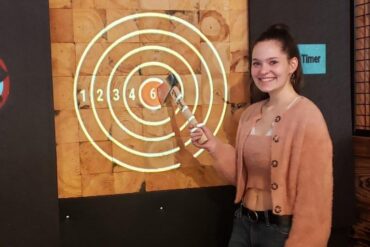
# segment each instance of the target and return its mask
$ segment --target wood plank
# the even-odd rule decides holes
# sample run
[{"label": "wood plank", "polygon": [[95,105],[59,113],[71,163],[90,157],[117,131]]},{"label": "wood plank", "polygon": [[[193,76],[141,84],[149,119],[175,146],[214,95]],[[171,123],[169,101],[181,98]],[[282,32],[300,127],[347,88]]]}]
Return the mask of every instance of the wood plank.
[{"label": "wood plank", "polygon": [[114,173],[114,187],[115,193],[119,194],[123,194],[130,193],[138,192],[142,189],[146,190],[145,189],[145,184],[144,180],[145,178],[145,174],[143,173],[130,171],[128,172],[118,172]]},{"label": "wood plank", "polygon": [[[230,35],[230,22],[229,11],[215,10],[204,10],[200,11],[200,28],[203,34],[205,34],[210,41],[215,42],[229,41]],[[244,32],[239,32],[242,33]]]},{"label": "wood plank", "polygon": [[135,10],[139,9],[139,1],[137,0],[106,0],[106,5],[108,9],[116,9],[131,10]]},{"label": "wood plank", "polygon": [[75,143],[61,144],[57,145],[56,149],[57,153],[57,162],[58,184],[58,194],[60,198],[76,197],[80,197],[82,195],[81,186],[81,172],[80,168],[79,145],[78,141]]},{"label": "wood plank", "polygon": [[55,124],[56,138],[56,142],[57,144],[68,143],[73,143],[78,142],[79,138],[78,137],[78,122],[77,117],[74,110],[63,110],[59,111],[55,111]]},{"label": "wood plank", "polygon": [[353,147],[355,158],[355,179],[356,199],[357,215],[358,215],[356,223],[353,226],[353,233],[352,237],[355,241],[354,245],[359,247],[366,245],[363,245],[370,242],[370,138],[365,137],[353,136]]},{"label": "wood plank", "polygon": [[242,0],[244,1],[238,0],[232,0],[228,1],[230,2],[230,10],[242,10],[246,11],[248,7],[248,0]]},{"label": "wood plank", "polygon": [[147,0],[139,0],[139,8],[143,10],[166,10],[170,9],[170,1],[172,0],[163,0],[159,1]]},{"label": "wood plank", "polygon": [[76,65],[75,50],[75,45],[72,43],[52,43],[51,47],[52,57],[52,72],[53,76],[73,76],[75,72]]},{"label": "wood plank", "polygon": [[171,0],[169,1],[170,7],[170,9],[177,10],[190,10],[199,9],[199,4],[200,0]]},{"label": "wood plank", "polygon": [[[119,38],[125,35],[138,30],[138,28],[137,24],[135,20],[131,20],[127,21],[122,24],[118,25],[114,28],[108,31],[108,40],[109,42],[113,42],[117,40]],[[130,15],[135,14],[135,11],[130,10],[114,9],[107,9],[106,16],[107,14],[107,24],[109,24],[117,20]],[[139,36],[137,36],[127,40],[126,42],[139,42]]]},{"label": "wood plank", "polygon": [[72,8],[77,9],[77,8],[84,9],[90,9],[97,8],[96,3],[97,2],[104,2],[101,0],[73,0],[72,7]]},{"label": "wood plank", "polygon": [[71,43],[74,41],[72,10],[73,9],[50,9],[49,13],[50,15],[50,29],[51,41],[54,42],[65,43],[63,42]]},{"label": "wood plank", "polygon": [[[73,9],[73,23],[74,41],[79,43],[84,42],[90,42],[93,37],[102,29],[103,29],[106,23],[106,10],[102,9],[97,10],[93,9]],[[100,38],[98,42],[105,42],[107,39],[106,34]]]},{"label": "wood plank", "polygon": [[71,8],[72,6],[72,0],[49,0],[49,7],[50,9],[57,8]]},{"label": "wood plank", "polygon": [[230,1],[220,0],[200,0],[200,5],[199,3],[200,10],[229,10],[230,8]]},{"label": "wood plank", "polygon": [[[81,109],[80,112],[81,118],[85,126],[87,131],[91,137],[94,141],[107,141],[108,137],[103,131],[99,125],[96,119],[92,110],[88,109]],[[112,118],[108,109],[96,109],[97,115],[101,123],[105,130],[109,133],[111,132],[112,120]],[[79,140],[80,142],[84,142],[89,141],[85,133],[82,129],[83,128],[79,128]]]},{"label": "wood plank", "polygon": [[53,93],[54,109],[57,110],[72,110],[74,109],[74,105],[73,96],[71,92],[73,92],[73,78],[71,77],[53,77]]},{"label": "wood plank", "polygon": [[[80,150],[79,154],[80,158],[80,164],[81,174],[85,175],[88,174],[111,173],[112,173],[113,169],[113,162],[107,159],[103,156],[94,148],[90,142],[80,142]],[[109,155],[112,155],[112,144],[110,141],[98,142],[99,147],[106,153]]]},{"label": "wood plank", "polygon": [[369,157],[370,159],[370,138],[368,137],[354,136],[353,139],[353,147],[354,155],[357,157]]},{"label": "wood plank", "polygon": [[82,176],[82,196],[89,196],[106,195],[110,195],[114,194],[114,178],[113,173],[101,173],[103,174],[83,175]]},{"label": "wood plank", "polygon": [[[118,160],[123,162],[129,165],[138,167],[142,167],[146,168],[145,163],[146,165],[146,161],[145,157],[123,150],[122,148],[116,145],[113,145],[112,148],[113,157]],[[121,142],[124,145],[128,148],[132,150],[143,152],[145,152],[145,142],[139,140],[132,137],[129,139],[127,139]],[[125,172],[129,171],[128,169],[121,166],[117,164],[114,164],[114,168],[113,172],[121,172],[125,171]]]},{"label": "wood plank", "polygon": [[[126,131],[122,129],[122,125],[130,131],[138,135],[143,135],[143,125],[137,123],[137,121],[130,115],[129,114],[127,110],[122,107],[118,108],[114,108],[114,112],[116,116],[119,121],[120,125],[115,121],[112,122],[112,129],[111,134],[113,138],[114,138],[122,143],[126,141],[131,141],[133,137]],[[132,113],[138,117],[139,118],[143,118],[142,113],[142,108],[136,107],[138,108],[131,108]]]}]

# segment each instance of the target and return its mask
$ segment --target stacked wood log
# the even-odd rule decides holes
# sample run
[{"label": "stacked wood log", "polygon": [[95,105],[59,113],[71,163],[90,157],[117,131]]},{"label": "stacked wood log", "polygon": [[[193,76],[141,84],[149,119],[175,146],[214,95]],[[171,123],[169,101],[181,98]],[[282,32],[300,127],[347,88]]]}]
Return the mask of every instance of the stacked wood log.
[{"label": "stacked wood log", "polygon": [[370,242],[370,137],[359,137],[357,136],[353,138],[353,146],[355,159],[355,180],[356,202],[357,215],[356,222],[353,227],[353,233],[354,245],[352,246],[358,247],[362,247],[369,246]]}]

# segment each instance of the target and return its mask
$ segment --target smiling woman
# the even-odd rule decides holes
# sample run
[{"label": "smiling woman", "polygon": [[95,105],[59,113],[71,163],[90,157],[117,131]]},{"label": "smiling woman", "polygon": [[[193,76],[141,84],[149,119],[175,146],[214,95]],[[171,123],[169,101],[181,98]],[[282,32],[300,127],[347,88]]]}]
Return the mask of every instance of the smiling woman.
[{"label": "smiling woman", "polygon": [[300,93],[300,90],[303,83],[303,76],[302,65],[299,61],[300,54],[298,48],[294,39],[288,31],[288,27],[282,24],[278,24],[271,27],[269,31],[264,32],[255,42],[250,56],[252,58],[251,65],[251,74],[255,83],[251,83],[252,102],[256,102],[260,100],[268,98],[268,93],[258,87],[256,73],[265,73],[264,69],[261,72],[261,64],[263,61],[258,60],[264,56],[269,55],[271,56],[264,59],[268,59],[265,63],[274,68],[273,73],[278,73],[277,69],[282,69],[282,66],[289,70],[286,74],[290,76],[290,82],[292,83],[285,84],[288,80],[288,78],[279,78],[282,83],[289,88],[292,86],[296,93]]},{"label": "smiling woman", "polygon": [[293,86],[290,82],[290,78],[292,77],[294,71],[296,71],[298,63],[298,59],[299,58],[295,57],[288,59],[287,54],[281,50],[281,46],[279,42],[274,40],[266,40],[256,44],[253,50],[252,59],[251,73],[254,81],[257,87],[263,92],[271,94],[272,93],[277,93],[285,89],[294,90]]},{"label": "smiling woman", "polygon": [[225,144],[214,136],[207,127],[201,127],[209,140],[203,144],[199,142],[202,132],[197,130],[191,133],[192,141],[195,146],[206,149],[213,157],[215,169],[237,187],[235,202],[240,204],[240,208],[236,211],[229,247],[283,247],[309,246],[322,247],[327,246],[331,227],[331,214],[333,181],[332,176],[332,144],[325,121],[320,111],[313,102],[299,94],[299,85],[302,80],[302,74],[297,45],[285,25],[273,25],[259,36],[252,48],[251,63],[251,73],[254,84],[259,91],[264,93],[265,99],[249,106],[243,113],[239,123],[235,148],[229,144]]}]

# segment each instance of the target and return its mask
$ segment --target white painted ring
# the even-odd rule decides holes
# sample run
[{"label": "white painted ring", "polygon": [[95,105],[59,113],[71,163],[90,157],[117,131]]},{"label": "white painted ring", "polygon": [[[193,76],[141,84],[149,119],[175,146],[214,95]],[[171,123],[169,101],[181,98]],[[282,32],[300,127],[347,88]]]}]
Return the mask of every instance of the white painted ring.
[{"label": "white painted ring", "polygon": [[[113,22],[106,27],[102,30],[92,39],[83,53],[80,60],[76,70],[74,82],[74,103],[77,117],[81,127],[90,142],[96,149],[99,152],[105,157],[122,166],[134,170],[144,172],[157,172],[174,169],[179,167],[180,163],[161,168],[157,168],[153,169],[149,168],[143,168],[135,166],[130,165],[109,155],[97,145],[88,132],[82,120],[81,116],[79,112],[77,94],[79,73],[81,69],[82,64],[86,57],[88,52],[96,41],[105,33],[109,30],[116,26],[129,20],[150,17],[156,17],[161,18],[168,19],[172,21],[181,23],[191,29],[199,35],[207,44],[214,53],[221,70],[223,78],[224,84],[224,97],[225,101],[222,113],[218,124],[214,132],[215,135],[219,130],[222,124],[223,119],[225,115],[226,110],[227,90],[227,82],[226,73],[219,55],[214,47],[204,34],[201,33],[196,27],[189,23],[177,17],[159,13],[150,13],[140,13],[127,16]],[[203,150],[200,150],[194,154],[194,158],[195,157],[199,156]]]}]

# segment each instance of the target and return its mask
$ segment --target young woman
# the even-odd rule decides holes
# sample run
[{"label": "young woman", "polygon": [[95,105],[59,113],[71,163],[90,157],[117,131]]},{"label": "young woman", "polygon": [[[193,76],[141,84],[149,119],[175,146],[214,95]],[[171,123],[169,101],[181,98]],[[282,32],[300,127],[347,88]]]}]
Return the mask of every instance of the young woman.
[{"label": "young woman", "polygon": [[[332,144],[325,121],[320,111],[313,102],[299,94],[299,86],[302,80],[302,73],[297,45],[285,25],[273,25],[260,35],[252,47],[251,64],[251,74],[255,87],[267,96],[265,99],[251,105],[243,112],[239,123],[235,148],[215,138],[207,127],[201,127],[191,133],[192,141],[195,146],[206,149],[214,159],[214,168],[236,186],[236,194],[235,203],[241,203],[240,209],[236,211],[229,247],[327,247],[331,226],[333,181],[332,174]],[[201,145],[200,138],[204,132],[209,140]]]}]

